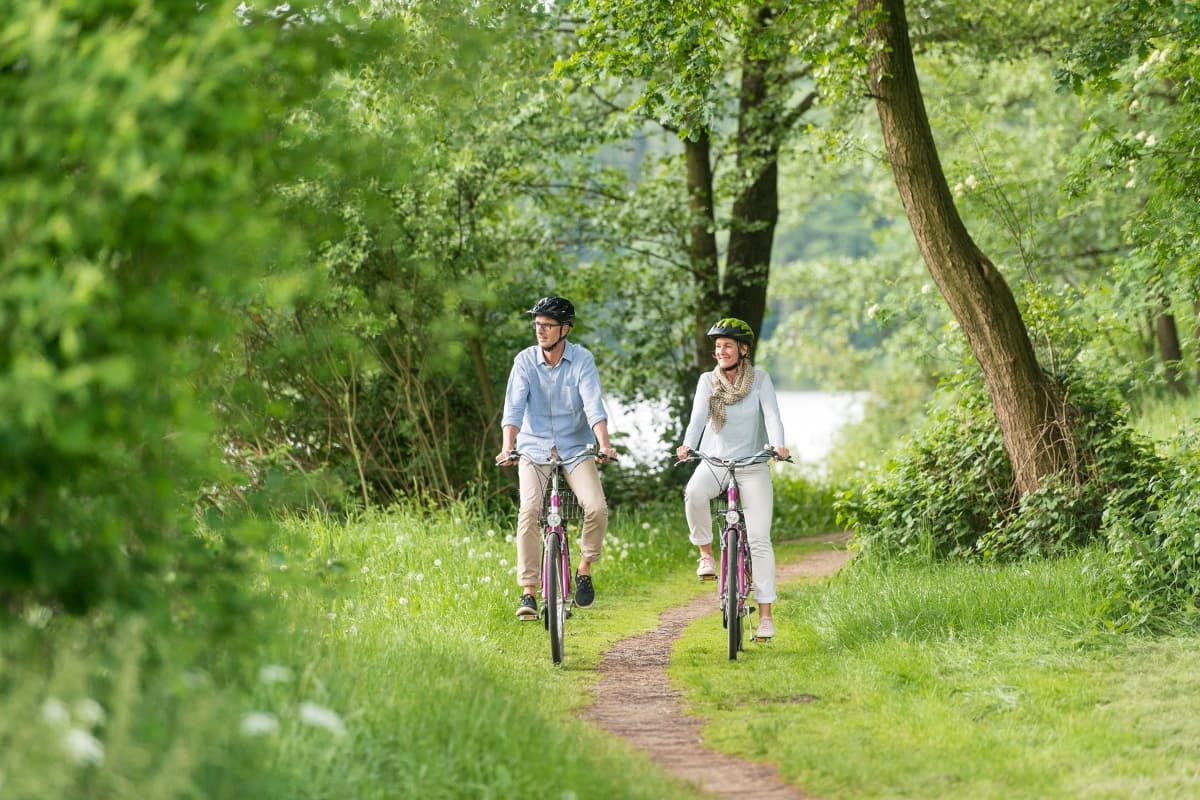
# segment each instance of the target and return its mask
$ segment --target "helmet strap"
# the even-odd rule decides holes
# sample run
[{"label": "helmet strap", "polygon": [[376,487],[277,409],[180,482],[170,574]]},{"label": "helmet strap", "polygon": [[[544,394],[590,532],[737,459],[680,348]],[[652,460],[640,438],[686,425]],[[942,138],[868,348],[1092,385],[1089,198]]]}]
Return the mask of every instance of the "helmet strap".
[{"label": "helmet strap", "polygon": [[[548,354],[554,351],[567,337],[567,333],[560,333],[559,337],[551,346],[542,346],[541,349]],[[559,330],[562,331],[563,327],[569,325],[569,323],[560,323],[560,327]]]}]

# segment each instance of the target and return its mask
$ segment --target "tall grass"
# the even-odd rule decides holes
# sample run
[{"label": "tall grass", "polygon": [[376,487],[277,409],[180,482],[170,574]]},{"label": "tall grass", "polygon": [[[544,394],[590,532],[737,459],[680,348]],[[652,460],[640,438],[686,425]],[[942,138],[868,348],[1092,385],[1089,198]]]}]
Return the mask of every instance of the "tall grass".
[{"label": "tall grass", "polygon": [[348,525],[321,517],[288,519],[253,581],[260,611],[240,632],[210,646],[189,639],[186,628],[153,629],[145,621],[96,619],[77,623],[43,612],[6,629],[0,647],[0,795],[9,798],[417,798],[505,798],[533,794],[560,797],[685,797],[688,793],[635,755],[570,715],[584,701],[600,642],[618,636],[623,593],[675,571],[690,558],[676,509],[614,515],[604,559],[595,566],[598,606],[571,619],[566,668],[551,667],[543,626],[515,621],[516,589],[509,519],[495,519],[471,502],[446,509],[413,506],[365,515]]}]

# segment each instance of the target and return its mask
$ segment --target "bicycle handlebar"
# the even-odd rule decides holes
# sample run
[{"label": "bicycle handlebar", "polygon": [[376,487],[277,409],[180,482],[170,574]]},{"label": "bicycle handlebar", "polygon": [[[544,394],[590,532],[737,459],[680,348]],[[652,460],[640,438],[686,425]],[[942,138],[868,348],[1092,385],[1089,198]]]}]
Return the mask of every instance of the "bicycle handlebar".
[{"label": "bicycle handlebar", "polygon": [[793,459],[789,456],[781,459],[773,447],[767,446],[757,453],[738,459],[720,459],[688,447],[688,457],[675,462],[675,466],[693,461],[701,460],[714,466],[725,468],[734,468],[747,466],[772,460],[794,463]]},{"label": "bicycle handlebar", "polygon": [[539,461],[515,448],[509,451],[509,459],[504,462],[498,462],[498,466],[509,464],[522,458],[537,466],[544,467],[565,467],[589,457],[595,458],[602,463],[618,461],[616,457],[609,458],[602,452],[592,449],[585,450],[578,454],[567,459],[553,458],[548,461]]}]

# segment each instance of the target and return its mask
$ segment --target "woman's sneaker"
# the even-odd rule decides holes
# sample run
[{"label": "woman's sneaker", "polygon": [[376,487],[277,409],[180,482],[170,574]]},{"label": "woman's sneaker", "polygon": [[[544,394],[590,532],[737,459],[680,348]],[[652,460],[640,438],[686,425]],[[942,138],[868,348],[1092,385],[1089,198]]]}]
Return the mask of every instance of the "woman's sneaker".
[{"label": "woman's sneaker", "polygon": [[524,594],[521,599],[516,611],[516,615],[520,621],[535,621],[538,617],[538,611],[536,599],[532,594]]},{"label": "woman's sneaker", "polygon": [[715,578],[716,574],[714,558],[709,555],[702,554],[699,558],[699,563],[696,572],[697,576],[702,580],[710,578]]},{"label": "woman's sneaker", "polygon": [[756,638],[760,640],[771,639],[775,634],[775,627],[771,618],[760,618],[756,633]]}]

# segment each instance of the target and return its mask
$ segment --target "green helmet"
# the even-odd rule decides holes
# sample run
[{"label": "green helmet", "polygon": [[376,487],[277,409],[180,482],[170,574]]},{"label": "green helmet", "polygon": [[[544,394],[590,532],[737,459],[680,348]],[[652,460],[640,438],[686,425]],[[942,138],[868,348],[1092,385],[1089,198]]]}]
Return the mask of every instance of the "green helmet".
[{"label": "green helmet", "polygon": [[730,338],[750,345],[754,345],[755,335],[752,328],[745,321],[735,318],[723,318],[717,322],[708,330],[707,335],[710,340],[722,337]]}]

